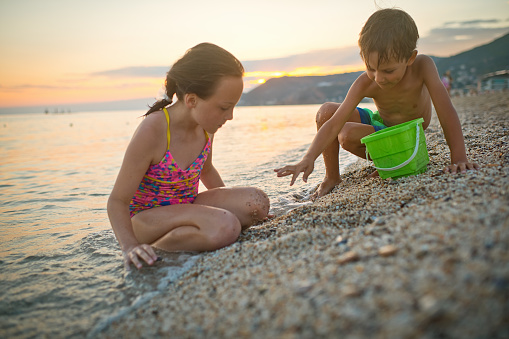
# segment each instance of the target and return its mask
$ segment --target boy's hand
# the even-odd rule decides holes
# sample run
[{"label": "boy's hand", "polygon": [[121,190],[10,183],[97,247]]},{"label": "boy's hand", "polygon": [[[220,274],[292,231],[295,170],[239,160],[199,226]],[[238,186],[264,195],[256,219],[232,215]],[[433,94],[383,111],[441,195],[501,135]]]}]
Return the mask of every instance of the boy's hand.
[{"label": "boy's hand", "polygon": [[274,169],[278,177],[282,177],[292,175],[292,179],[290,185],[291,186],[293,185],[301,172],[303,172],[303,182],[307,182],[308,177],[312,172],[314,168],[314,162],[304,159],[295,165],[288,165],[282,168]]},{"label": "boy's hand", "polygon": [[444,168],[444,173],[449,173],[453,174],[460,173],[466,173],[467,170],[475,170],[479,169],[479,165],[475,163],[473,163],[466,161],[468,162],[459,162],[456,164],[452,164]]}]

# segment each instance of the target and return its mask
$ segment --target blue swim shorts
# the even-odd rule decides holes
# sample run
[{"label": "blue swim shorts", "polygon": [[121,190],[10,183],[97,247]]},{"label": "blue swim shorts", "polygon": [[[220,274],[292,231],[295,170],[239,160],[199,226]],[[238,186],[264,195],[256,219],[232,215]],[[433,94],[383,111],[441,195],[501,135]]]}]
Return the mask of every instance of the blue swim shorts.
[{"label": "blue swim shorts", "polygon": [[357,107],[361,121],[364,124],[370,125],[374,127],[375,131],[375,132],[383,129],[388,127],[384,124],[383,120],[379,114],[378,111],[372,112],[371,110],[363,108]]}]

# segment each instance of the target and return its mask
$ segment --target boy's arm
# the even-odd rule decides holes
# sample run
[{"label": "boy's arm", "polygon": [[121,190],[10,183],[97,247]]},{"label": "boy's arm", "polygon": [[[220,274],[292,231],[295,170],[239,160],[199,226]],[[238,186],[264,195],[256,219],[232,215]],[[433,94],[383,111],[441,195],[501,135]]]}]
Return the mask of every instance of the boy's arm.
[{"label": "boy's arm", "polygon": [[432,59],[427,57],[421,59],[423,68],[421,70],[424,78],[424,82],[428,90],[444,133],[446,140],[450,149],[451,157],[451,164],[444,169],[445,173],[449,172],[454,174],[458,171],[465,173],[467,169],[477,169],[478,165],[468,161],[466,153],[464,140],[460,122],[456,111],[451,101],[448,93],[441,81],[436,67]]},{"label": "boy's arm", "polygon": [[368,82],[365,74],[361,74],[352,85],[349,90],[345,100],[334,114],[319,130],[313,140],[308,150],[301,161],[295,165],[288,165],[274,170],[278,177],[292,175],[292,179],[290,185],[293,185],[300,173],[303,172],[303,179],[306,183],[308,177],[312,172],[314,168],[314,162],[319,155],[323,152],[325,148],[337,138],[342,128],[349,119],[352,112],[365,95],[364,92]]}]

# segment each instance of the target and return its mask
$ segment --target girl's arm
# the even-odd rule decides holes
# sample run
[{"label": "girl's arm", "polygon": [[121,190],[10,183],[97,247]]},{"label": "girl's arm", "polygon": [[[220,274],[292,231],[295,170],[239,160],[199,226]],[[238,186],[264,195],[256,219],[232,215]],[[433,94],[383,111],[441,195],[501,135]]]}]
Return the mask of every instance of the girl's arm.
[{"label": "girl's arm", "polygon": [[436,67],[432,59],[428,57],[421,58],[422,62],[421,72],[422,72],[425,84],[429,92],[438,117],[444,133],[444,135],[450,149],[451,157],[451,164],[443,170],[446,172],[456,173],[459,169],[463,174],[468,169],[477,169],[479,165],[469,162],[467,158],[461,124],[456,111],[451,101],[448,93],[441,81]]},{"label": "girl's arm", "polygon": [[140,245],[134,234],[133,228],[130,216],[129,204],[153,158],[154,152],[160,142],[157,137],[155,125],[150,123],[156,120],[147,118],[140,125],[134,135],[126,151],[123,162],[118,175],[111,194],[108,200],[107,209],[109,218],[116,237],[119,242],[123,255],[126,269],[129,269],[130,263],[136,264],[137,268],[142,268],[140,258],[148,264],[152,264],[157,258],[156,254],[150,246],[146,244]]},{"label": "girl's arm", "polygon": [[213,134],[211,137],[211,147],[210,152],[203,166],[200,179],[204,185],[207,189],[211,189],[219,187],[224,187],[225,185],[219,173],[212,163],[212,150]]}]

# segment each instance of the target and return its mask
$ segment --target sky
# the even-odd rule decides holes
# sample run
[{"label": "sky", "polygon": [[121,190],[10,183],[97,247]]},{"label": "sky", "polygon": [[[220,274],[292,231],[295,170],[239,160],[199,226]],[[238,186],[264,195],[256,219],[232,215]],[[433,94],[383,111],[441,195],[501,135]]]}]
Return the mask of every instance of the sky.
[{"label": "sky", "polygon": [[378,8],[396,7],[406,11],[413,17],[418,27],[420,36],[418,47],[419,53],[441,56],[450,56],[491,41],[509,32],[509,0],[503,0],[331,0],[258,0],[254,1],[232,0],[177,0],[0,0],[0,107],[12,107],[46,105],[50,107],[75,103],[114,101],[158,96],[168,69],[189,48],[201,42],[212,42],[228,50],[241,60],[246,68],[245,92],[273,77],[284,76],[333,74],[364,69],[357,45],[358,35],[366,20]]}]

